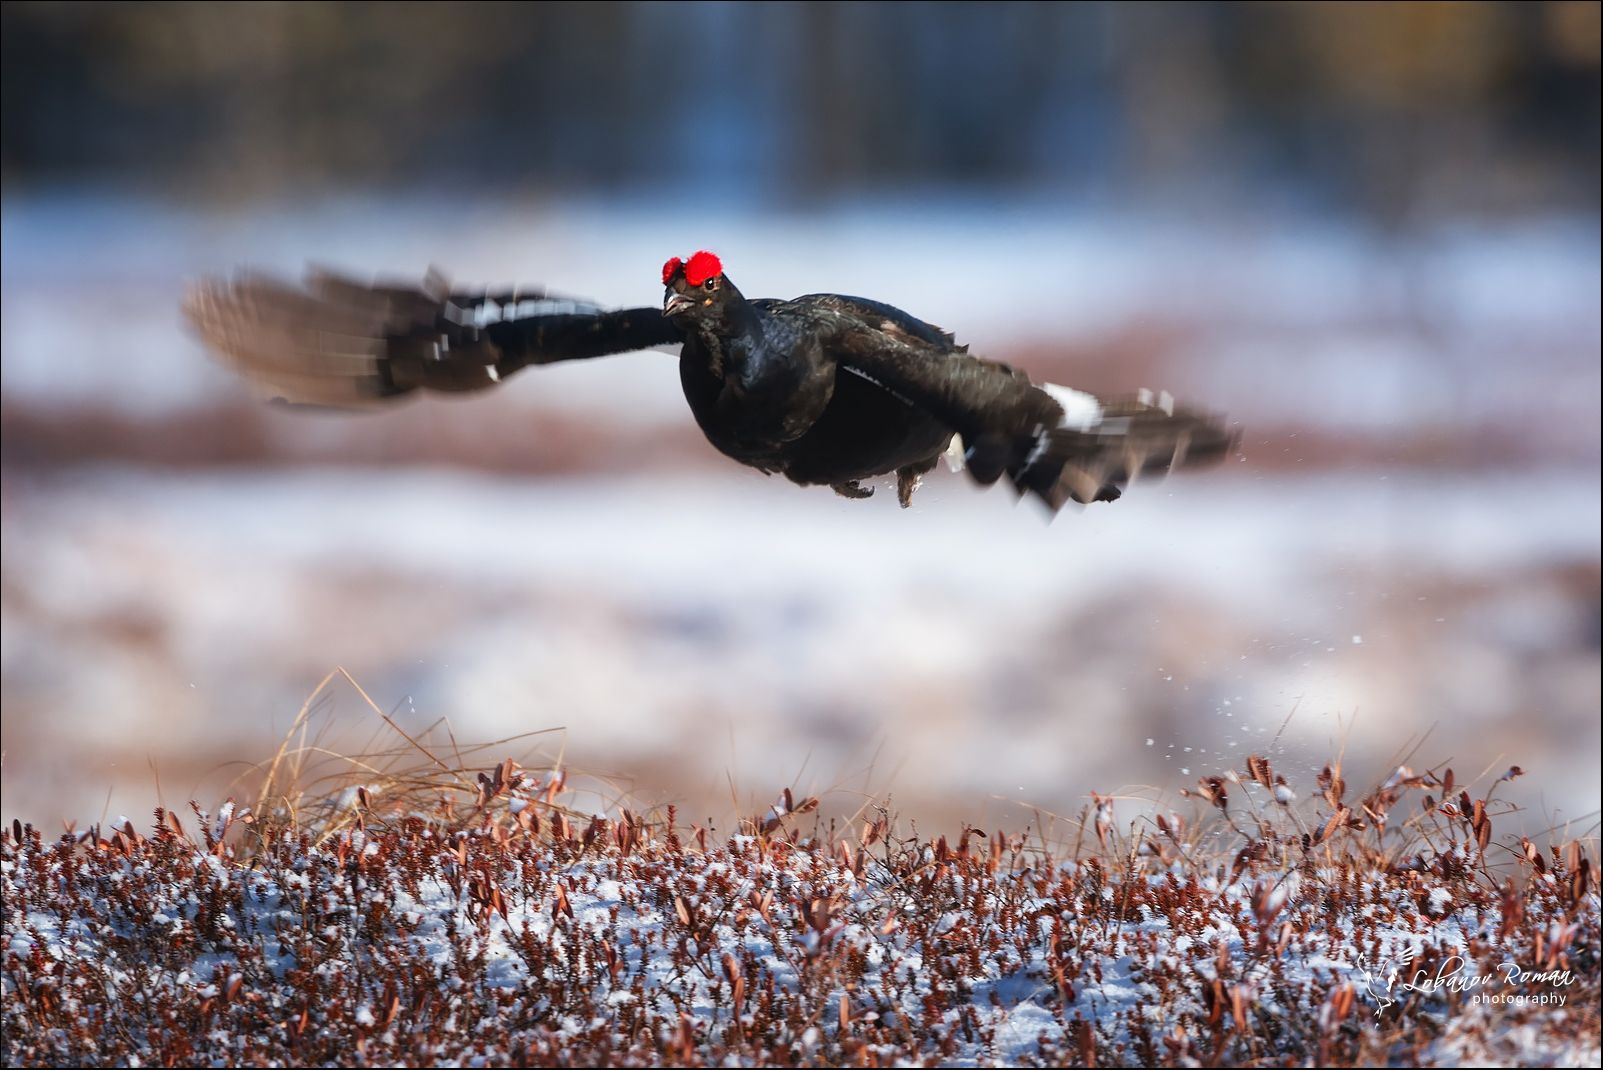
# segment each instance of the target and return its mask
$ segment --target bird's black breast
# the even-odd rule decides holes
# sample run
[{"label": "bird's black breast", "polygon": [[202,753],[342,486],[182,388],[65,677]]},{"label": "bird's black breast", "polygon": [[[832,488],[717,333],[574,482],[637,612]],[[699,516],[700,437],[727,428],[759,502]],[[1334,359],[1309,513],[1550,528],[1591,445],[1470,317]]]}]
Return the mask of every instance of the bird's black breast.
[{"label": "bird's black breast", "polygon": [[732,459],[770,472],[781,471],[799,483],[835,484],[872,478],[907,466],[926,467],[947,446],[953,432],[926,412],[872,379],[835,360],[829,345],[844,319],[944,350],[952,345],[949,334],[883,303],[834,295],[812,295],[792,301],[763,303],[760,333],[735,337],[691,332],[680,357],[681,385],[696,421],[713,446]]},{"label": "bird's black breast", "polygon": [[843,366],[837,372],[834,392],[827,407],[806,434],[788,447],[783,471],[795,482],[813,484],[835,484],[886,475],[906,466],[927,466],[950,442],[952,431],[921,410]]},{"label": "bird's black breast", "polygon": [[722,356],[716,339],[709,346],[708,341],[692,336],[687,338],[681,351],[679,366],[682,389],[693,416],[706,437],[721,452],[738,460],[745,460],[724,418],[720,415],[718,402],[725,389],[725,380],[721,373]]},{"label": "bird's black breast", "polygon": [[687,340],[679,358],[682,388],[695,420],[712,445],[730,458],[770,471],[782,469],[788,445],[805,435],[827,407],[834,387],[834,372],[818,351],[816,341],[803,336],[779,339],[774,349],[758,354],[739,340],[691,335]]}]

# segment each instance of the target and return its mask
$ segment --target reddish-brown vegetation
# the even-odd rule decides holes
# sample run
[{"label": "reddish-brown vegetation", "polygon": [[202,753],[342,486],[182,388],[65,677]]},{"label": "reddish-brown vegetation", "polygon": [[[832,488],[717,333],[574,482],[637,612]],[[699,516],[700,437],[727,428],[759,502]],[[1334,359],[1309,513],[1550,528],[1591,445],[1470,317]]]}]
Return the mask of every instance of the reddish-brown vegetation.
[{"label": "reddish-brown vegetation", "polygon": [[[1457,784],[1452,770],[1397,773],[1359,797],[1334,765],[1319,775],[1308,805],[1265,758],[1251,757],[1242,772],[1206,778],[1186,793],[1203,805],[1188,817],[1156,810],[1133,817],[1096,795],[1067,843],[1034,829],[910,836],[882,809],[836,825],[788,793],[732,836],[680,822],[674,812],[584,817],[563,805],[567,778],[499,764],[462,794],[391,785],[289,810],[283,796],[186,820],[162,811],[148,835],[127,824],[52,837],[15,821],[3,834],[5,1060],[7,1064],[840,1065],[1015,1063],[1041,1065],[1329,1065],[1595,1060],[1599,1038],[1599,902],[1594,858],[1578,843],[1500,842],[1495,791]],[[1494,978],[1482,986],[1435,983],[1444,976]]]}]

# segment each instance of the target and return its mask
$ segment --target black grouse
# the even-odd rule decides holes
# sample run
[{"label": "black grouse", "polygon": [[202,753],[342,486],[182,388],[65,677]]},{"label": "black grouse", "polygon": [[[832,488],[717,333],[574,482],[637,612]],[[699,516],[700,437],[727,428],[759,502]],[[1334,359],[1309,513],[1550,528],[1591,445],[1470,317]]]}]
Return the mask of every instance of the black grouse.
[{"label": "black grouse", "polygon": [[663,306],[611,310],[545,293],[454,294],[433,278],[420,286],[369,286],[317,271],[299,288],[257,274],[204,283],[193,289],[184,309],[210,348],[277,399],[302,406],[358,407],[423,391],[464,392],[491,388],[526,366],[677,345],[685,399],[709,442],[732,459],[801,484],[823,484],[850,498],[868,497],[867,481],[894,472],[904,508],[922,477],[945,453],[983,485],[1002,478],[1056,510],[1068,502],[1111,501],[1135,477],[1218,460],[1232,450],[1238,436],[1212,414],[1175,408],[1167,396],[1108,399],[1031,379],[1006,365],[972,355],[949,333],[878,300],[817,293],[790,300],[745,298],[710,252],[665,263]]}]

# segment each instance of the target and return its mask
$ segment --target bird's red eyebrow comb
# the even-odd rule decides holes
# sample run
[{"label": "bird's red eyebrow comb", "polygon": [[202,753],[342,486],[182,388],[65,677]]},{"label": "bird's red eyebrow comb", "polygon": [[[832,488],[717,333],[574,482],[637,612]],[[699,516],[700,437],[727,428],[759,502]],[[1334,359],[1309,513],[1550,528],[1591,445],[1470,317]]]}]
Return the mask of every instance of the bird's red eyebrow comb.
[{"label": "bird's red eyebrow comb", "polygon": [[714,253],[703,250],[695,253],[685,265],[685,275],[687,283],[693,286],[699,286],[708,279],[722,274],[722,263]]},{"label": "bird's red eyebrow comb", "polygon": [[668,260],[664,265],[662,271],[662,281],[664,285],[668,284],[675,273],[685,263],[682,259],[676,256]]}]

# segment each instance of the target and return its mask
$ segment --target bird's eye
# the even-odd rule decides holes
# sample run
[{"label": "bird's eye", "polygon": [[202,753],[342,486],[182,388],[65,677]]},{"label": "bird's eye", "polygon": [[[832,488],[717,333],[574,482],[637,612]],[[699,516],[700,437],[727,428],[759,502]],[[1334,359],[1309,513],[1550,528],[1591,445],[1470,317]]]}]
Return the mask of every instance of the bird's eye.
[{"label": "bird's eye", "polygon": [[716,277],[710,277],[705,281],[704,286],[707,291],[714,291],[717,287],[717,282]]}]

